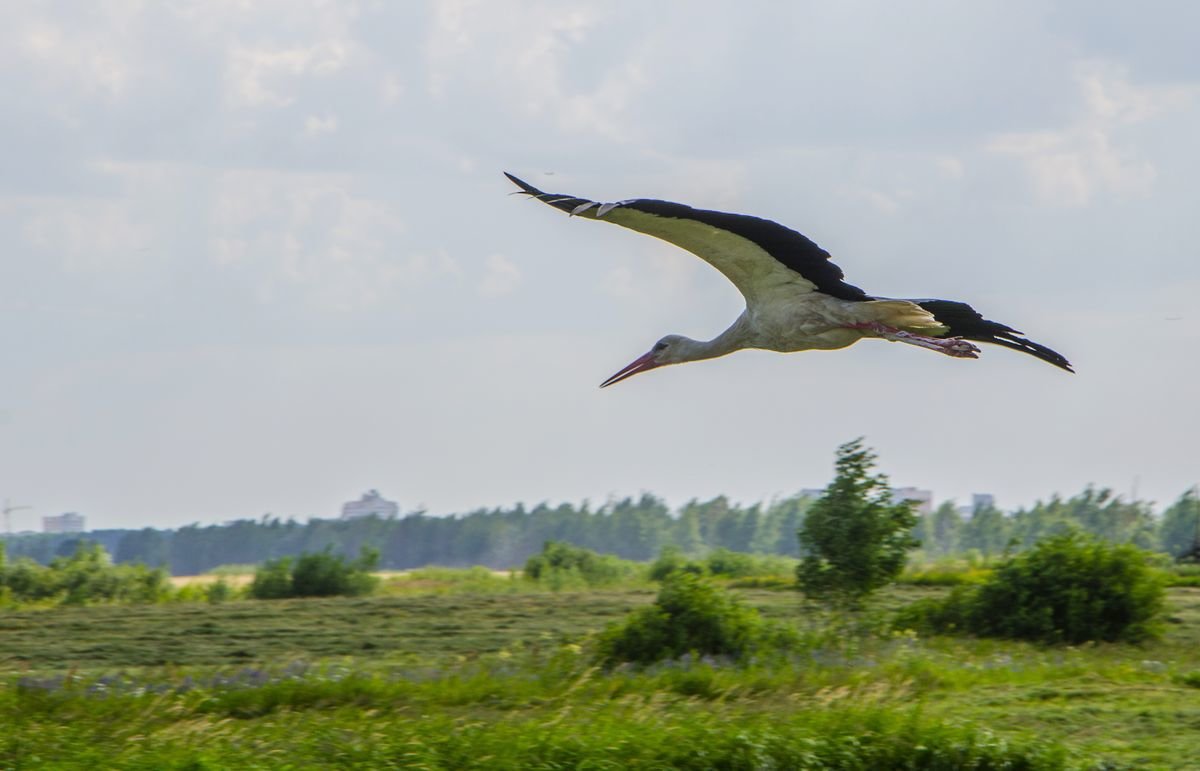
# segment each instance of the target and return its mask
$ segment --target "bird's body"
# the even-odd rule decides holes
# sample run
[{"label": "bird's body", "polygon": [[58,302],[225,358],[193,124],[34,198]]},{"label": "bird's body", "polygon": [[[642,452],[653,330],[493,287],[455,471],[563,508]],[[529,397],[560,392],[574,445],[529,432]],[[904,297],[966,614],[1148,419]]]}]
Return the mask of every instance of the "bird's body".
[{"label": "bird's body", "polygon": [[724,333],[707,342],[670,334],[658,342],[652,350],[602,384],[609,385],[637,373],[663,365],[718,357],[747,347],[788,353],[792,351],[842,349],[866,337],[909,343],[959,358],[977,358],[979,349],[967,340],[993,343],[1025,352],[1071,372],[1069,361],[1051,349],[1028,340],[1010,326],[986,320],[966,303],[942,300],[903,300],[873,297],[843,280],[843,273],[824,250],[803,235],[771,221],[755,217],[693,208],[686,205],[650,199],[637,199],[605,204],[571,196],[545,193],[511,175],[505,175],[525,193],[574,216],[604,220],[671,242],[701,257],[727,277],[745,297],[747,308]]}]

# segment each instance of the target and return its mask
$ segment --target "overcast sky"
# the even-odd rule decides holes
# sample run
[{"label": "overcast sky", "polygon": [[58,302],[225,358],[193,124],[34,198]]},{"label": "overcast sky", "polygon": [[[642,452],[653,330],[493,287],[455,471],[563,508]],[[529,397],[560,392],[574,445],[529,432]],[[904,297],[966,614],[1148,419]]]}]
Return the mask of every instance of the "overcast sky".
[{"label": "overcast sky", "polygon": [[[6,3],[0,13],[0,497],[35,508],[13,514],[15,529],[38,528],[40,516],[78,510],[91,528],[164,526],[262,516],[336,516],[340,504],[373,487],[408,510],[448,513],[484,506],[658,493],[674,504],[724,493],[748,503],[827,483],[836,446],[863,434],[895,484],[931,488],[938,500],[991,491],[1005,509],[1094,484],[1168,504],[1200,479],[1200,93],[1200,5],[1180,2],[569,2],[116,1]],[[803,232],[831,251],[851,282],[875,294],[961,299],[1070,357],[1077,376],[996,346],[974,362],[874,340],[832,353],[747,353],[648,373],[602,391],[595,386],[668,332],[709,339],[741,311],[742,297],[708,265],[662,242],[510,196],[505,169],[547,189],[603,200],[650,196],[769,217]]]}]

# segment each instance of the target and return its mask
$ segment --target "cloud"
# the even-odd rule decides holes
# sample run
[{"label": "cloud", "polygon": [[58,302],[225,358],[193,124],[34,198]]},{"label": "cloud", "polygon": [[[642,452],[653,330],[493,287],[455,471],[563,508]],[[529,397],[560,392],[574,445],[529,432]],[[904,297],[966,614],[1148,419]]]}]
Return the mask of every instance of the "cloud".
[{"label": "cloud", "polygon": [[1131,83],[1124,68],[1106,62],[1082,62],[1076,66],[1076,82],[1082,105],[1076,118],[1062,129],[1000,134],[986,143],[987,152],[1017,158],[1026,169],[1036,200],[1043,205],[1076,207],[1089,205],[1098,195],[1108,194],[1123,198],[1149,196],[1158,173],[1153,162],[1139,153],[1136,141],[1122,142],[1123,133],[1131,127],[1154,120],[1191,105],[1200,91],[1196,86],[1141,86]]},{"label": "cloud", "polygon": [[311,115],[305,118],[304,127],[304,135],[311,138],[335,133],[338,130],[339,122],[338,116],[330,114],[331,115],[319,116]]},{"label": "cloud", "polygon": [[652,80],[635,55],[596,63],[598,70],[583,77],[573,68],[590,59],[586,53],[613,28],[614,15],[590,5],[541,2],[501,5],[470,0],[441,0],[436,3],[426,50],[427,92],[438,102],[451,105],[469,100],[478,105],[490,105],[498,120],[540,125],[547,138],[558,136],[625,142],[639,133],[639,123],[630,113]]},{"label": "cloud", "polygon": [[[88,4],[51,1],[7,7],[0,33],[0,86],[7,96],[0,140],[8,152],[0,174],[0,285],[10,289],[0,334],[18,414],[5,467],[44,503],[72,479],[72,494],[120,509],[130,461],[170,436],[200,404],[208,426],[237,435],[236,450],[208,452],[189,441],[165,456],[146,499],[109,524],[143,525],[198,468],[270,468],[271,491],[254,474],[204,487],[212,500],[186,516],[231,517],[256,495],[280,496],[277,510],[305,514],[306,497],[286,485],[299,468],[311,483],[344,459],[339,399],[354,400],[368,418],[424,389],[430,409],[455,417],[498,369],[512,393],[485,412],[519,423],[532,444],[548,446],[591,410],[595,437],[572,458],[545,457],[549,473],[586,491],[597,473],[608,490],[646,485],[683,498],[730,481],[696,478],[713,446],[780,441],[779,462],[736,482],[745,498],[795,482],[795,467],[819,464],[858,422],[887,448],[911,439],[911,415],[890,422],[865,394],[882,373],[917,390],[944,387],[938,408],[920,419],[928,445],[908,454],[954,484],[972,473],[941,453],[962,431],[942,418],[987,401],[996,426],[1026,423],[1025,446],[1100,446],[1094,416],[1133,406],[1097,369],[1153,361],[1145,402],[1193,417],[1181,384],[1197,379],[1181,333],[1191,323],[1184,289],[1165,297],[1157,289],[1195,286],[1200,223],[1193,215],[1199,119],[1193,12],[1115,2],[871,2],[762,4],[443,0],[420,3],[219,0],[167,3],[119,0]],[[887,295],[960,297],[1080,359],[1080,378],[1063,382],[999,349],[966,366],[883,345],[793,358],[751,354],[670,371],[597,399],[593,378],[664,330],[715,335],[742,309],[742,299],[722,276],[687,252],[614,226],[568,219],[538,204],[505,197],[504,168],[550,189],[611,200],[644,195],[768,217],[804,232],[831,251],[852,282]],[[450,416],[435,437],[455,459],[443,481],[410,491],[436,507],[497,502],[497,481],[448,479],[463,464],[489,468],[478,448],[506,432]],[[487,333],[540,342],[550,326],[579,360],[530,374],[524,354],[501,354],[480,331],[479,298],[494,298]],[[659,447],[622,469],[612,415],[669,426],[679,443],[669,465]],[[285,462],[259,452],[277,434],[220,415],[274,412],[283,424],[305,411],[323,421]],[[1110,462],[1180,467],[1197,425],[1175,421]],[[85,376],[67,396],[37,388],[54,369],[93,359],[114,361],[107,394]],[[340,352],[365,343],[391,365],[373,375],[378,394],[362,398]],[[686,421],[734,395],[764,409],[758,423],[733,411],[719,428]],[[488,350],[488,369],[461,355],[451,377],[417,353]],[[795,394],[838,400],[849,381],[866,390],[814,419]],[[394,469],[412,464],[382,431],[367,455]],[[154,382],[131,397],[123,363],[145,355]],[[997,493],[1014,502],[1046,491],[1028,479],[1005,479]],[[60,454],[82,425],[105,453]],[[277,396],[323,372],[305,404],[281,405]],[[1098,334],[1084,306],[1110,330],[1141,330],[1124,344]],[[1070,416],[1046,400],[1046,382],[1070,395]],[[237,346],[237,359],[205,358],[198,348]],[[150,431],[154,441],[130,445],[124,435]],[[247,390],[245,364],[266,387]],[[539,480],[504,480],[537,491]],[[997,439],[997,459],[1016,446]],[[23,422],[27,402],[40,425]],[[423,449],[431,470],[445,464]]]},{"label": "cloud", "polygon": [[135,214],[134,208],[127,201],[85,199],[72,201],[39,201],[28,206],[24,231],[28,244],[58,263],[66,274],[82,274],[119,271],[126,272],[146,268],[151,259],[148,248],[153,239],[153,227]]},{"label": "cloud", "polygon": [[293,92],[295,79],[304,76],[332,76],[346,66],[351,46],[344,41],[335,39],[319,42],[309,46],[287,47],[236,47],[230,51],[228,72],[230,92],[235,102],[251,107],[283,107],[296,100]]},{"label": "cloud", "polygon": [[485,261],[486,269],[484,277],[478,286],[478,290],[481,295],[487,297],[496,297],[513,292],[521,284],[521,274],[517,266],[510,260],[502,254],[490,254]]},{"label": "cloud", "polygon": [[403,253],[407,225],[400,206],[354,193],[352,179],[339,174],[291,174],[269,171],[232,171],[221,174],[216,187],[209,253],[212,261],[224,268],[232,279],[251,282],[261,298],[275,302],[297,292],[305,301],[322,308],[345,311],[369,307],[394,298],[399,291],[453,272],[453,268],[420,252]]},{"label": "cloud", "polygon": [[611,269],[604,277],[602,284],[604,291],[615,297],[627,299],[637,296],[637,285],[634,274],[629,266],[623,265]]}]

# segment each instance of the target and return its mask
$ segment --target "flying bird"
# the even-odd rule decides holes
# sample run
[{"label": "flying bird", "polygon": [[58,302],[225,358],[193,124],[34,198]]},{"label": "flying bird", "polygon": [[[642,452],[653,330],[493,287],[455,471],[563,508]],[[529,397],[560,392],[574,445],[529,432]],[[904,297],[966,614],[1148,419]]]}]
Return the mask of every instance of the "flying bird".
[{"label": "flying bird", "polygon": [[699,341],[675,334],[664,336],[649,351],[601,383],[601,388],[661,366],[714,358],[747,348],[784,352],[842,349],[867,337],[905,343],[959,358],[978,358],[979,348],[970,341],[992,343],[1029,354],[1069,372],[1074,371],[1065,357],[1006,325],[985,319],[967,303],[940,299],[897,299],[872,296],[845,281],[843,271],[831,261],[831,255],[805,236],[775,222],[757,217],[695,208],[683,204],[651,199],[634,199],[605,203],[564,194],[548,194],[506,172],[506,176],[525,194],[573,216],[605,221],[667,241],[696,255],[721,272],[745,296],[746,308],[728,329],[710,341]]}]

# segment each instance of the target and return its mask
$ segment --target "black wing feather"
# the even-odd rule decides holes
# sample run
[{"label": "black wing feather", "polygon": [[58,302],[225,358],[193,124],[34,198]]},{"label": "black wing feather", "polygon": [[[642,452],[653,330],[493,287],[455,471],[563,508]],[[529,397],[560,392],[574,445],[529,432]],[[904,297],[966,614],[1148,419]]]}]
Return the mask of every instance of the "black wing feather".
[{"label": "black wing feather", "polygon": [[[700,223],[729,233],[751,242],[783,266],[801,276],[820,292],[843,300],[859,302],[881,299],[868,295],[861,289],[845,282],[843,272],[831,259],[830,254],[802,234],[775,222],[757,217],[695,208],[682,204],[653,199],[632,199],[602,206],[597,202],[575,196],[546,193],[505,171],[505,176],[530,196],[570,214],[599,218],[614,208],[634,210],[658,218],[677,219]],[[907,301],[920,306],[947,328],[946,336],[990,343],[1024,352],[1070,372],[1074,371],[1066,358],[1046,346],[1024,338],[1020,332],[1003,324],[985,319],[969,305],[962,302],[931,299]]]},{"label": "black wing feather", "polygon": [[[621,208],[634,210],[660,217],[691,220],[732,233],[755,243],[777,261],[816,286],[817,291],[848,301],[865,301],[873,299],[858,287],[845,283],[842,269],[832,261],[830,254],[804,235],[773,221],[757,217],[696,208],[683,204],[653,199],[634,199],[618,202]],[[506,172],[506,176],[525,193],[567,213],[573,213],[581,207],[596,202],[574,196],[546,193]]]},{"label": "black wing feather", "polygon": [[1029,354],[1069,372],[1074,372],[1071,364],[1064,356],[1045,346],[1022,337],[1023,333],[1000,323],[984,319],[982,315],[966,303],[946,300],[912,300],[918,305],[931,313],[937,321],[949,327],[946,337],[961,337],[965,339],[996,344]]}]

